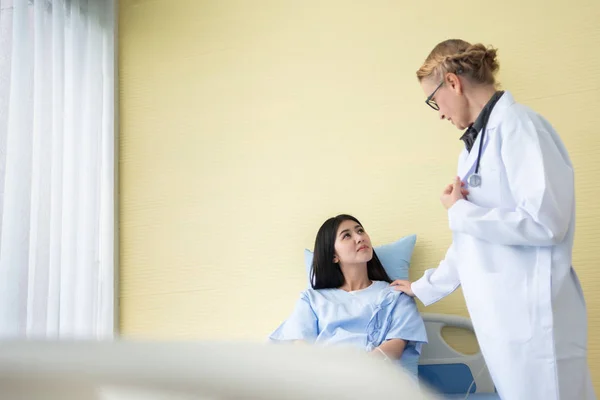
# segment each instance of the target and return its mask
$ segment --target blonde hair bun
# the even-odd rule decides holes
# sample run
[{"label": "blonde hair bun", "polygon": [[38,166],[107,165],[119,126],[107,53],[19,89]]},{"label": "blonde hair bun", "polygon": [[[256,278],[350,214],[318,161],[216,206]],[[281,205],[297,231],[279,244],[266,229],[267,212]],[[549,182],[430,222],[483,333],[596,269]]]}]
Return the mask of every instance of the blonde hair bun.
[{"label": "blonde hair bun", "polygon": [[453,73],[469,77],[473,81],[480,84],[490,84],[495,85],[495,75],[499,69],[499,62],[497,58],[497,49],[491,47],[487,47],[480,43],[472,44],[460,39],[449,39],[436,45],[417,72],[417,77],[420,81],[426,78],[433,76],[440,78],[447,73]]}]

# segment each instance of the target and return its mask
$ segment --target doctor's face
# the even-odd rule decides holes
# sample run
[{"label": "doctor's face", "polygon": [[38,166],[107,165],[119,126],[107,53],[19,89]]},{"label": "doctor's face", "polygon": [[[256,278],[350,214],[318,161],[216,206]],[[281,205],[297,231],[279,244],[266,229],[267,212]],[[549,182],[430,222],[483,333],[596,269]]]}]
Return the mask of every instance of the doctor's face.
[{"label": "doctor's face", "polygon": [[462,84],[456,75],[449,73],[443,83],[430,78],[421,80],[421,86],[429,101],[428,102],[432,107],[437,108],[440,119],[449,121],[460,130],[466,129],[471,123],[466,99],[462,91]]},{"label": "doctor's face", "polygon": [[335,243],[335,255],[334,262],[348,266],[348,265],[365,264],[373,258],[373,250],[371,244],[370,238],[362,226],[351,220],[346,220],[340,224],[337,231]]}]

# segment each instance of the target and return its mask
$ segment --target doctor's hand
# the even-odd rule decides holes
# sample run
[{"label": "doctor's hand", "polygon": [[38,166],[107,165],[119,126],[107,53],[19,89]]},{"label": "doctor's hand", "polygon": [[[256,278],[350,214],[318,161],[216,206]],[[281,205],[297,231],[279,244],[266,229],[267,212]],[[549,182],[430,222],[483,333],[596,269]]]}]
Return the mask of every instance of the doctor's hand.
[{"label": "doctor's hand", "polygon": [[396,291],[399,291],[404,293],[411,297],[415,297],[415,295],[411,287],[411,282],[406,280],[395,280],[389,285],[393,286]]},{"label": "doctor's hand", "polygon": [[453,183],[449,184],[444,190],[440,199],[444,207],[447,209],[451,208],[458,200],[465,199],[469,193],[467,189],[463,187],[465,183],[461,181],[459,177],[456,177]]}]

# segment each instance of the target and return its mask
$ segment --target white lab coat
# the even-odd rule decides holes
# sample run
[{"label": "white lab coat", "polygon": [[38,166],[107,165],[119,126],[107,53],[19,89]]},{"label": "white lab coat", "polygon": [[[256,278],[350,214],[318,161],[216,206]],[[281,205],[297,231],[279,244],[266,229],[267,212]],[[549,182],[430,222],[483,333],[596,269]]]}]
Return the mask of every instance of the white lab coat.
[{"label": "white lab coat", "polygon": [[[444,259],[437,268],[427,270],[422,278],[411,285],[415,295],[426,305],[436,302],[461,286],[481,349],[499,394],[503,400],[582,400],[595,399],[587,363],[587,322],[585,302],[578,278],[572,267],[572,250],[575,222],[574,173],[567,151],[557,134],[547,121],[527,107],[516,103],[509,92],[505,92],[494,107],[487,124],[480,164],[481,187],[469,187],[468,200],[459,200],[448,212],[453,241]],[[474,169],[481,137],[479,133],[470,154],[465,149],[459,157],[458,174],[465,182]]]}]

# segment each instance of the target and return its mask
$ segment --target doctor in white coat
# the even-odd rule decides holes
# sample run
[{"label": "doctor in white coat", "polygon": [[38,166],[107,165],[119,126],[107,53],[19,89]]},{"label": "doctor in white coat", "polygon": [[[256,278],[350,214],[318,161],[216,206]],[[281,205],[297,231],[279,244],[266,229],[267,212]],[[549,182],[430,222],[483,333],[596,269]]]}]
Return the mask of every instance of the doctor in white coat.
[{"label": "doctor in white coat", "polygon": [[443,191],[441,202],[447,209],[453,241],[438,267],[426,271],[423,277],[414,282],[394,281],[396,289],[417,297],[425,306],[437,302],[461,286],[481,349],[500,397],[504,400],[580,400],[595,399],[587,362],[587,320],[584,296],[577,276],[572,266],[572,255],[575,221],[574,170],[565,146],[549,122],[526,106],[516,103],[510,93],[496,90],[494,75],[499,68],[495,50],[479,44],[473,45],[461,40],[446,40],[434,48],[416,74],[427,97],[426,103],[460,130],[466,130],[461,139],[466,143],[458,162],[458,177]]}]

